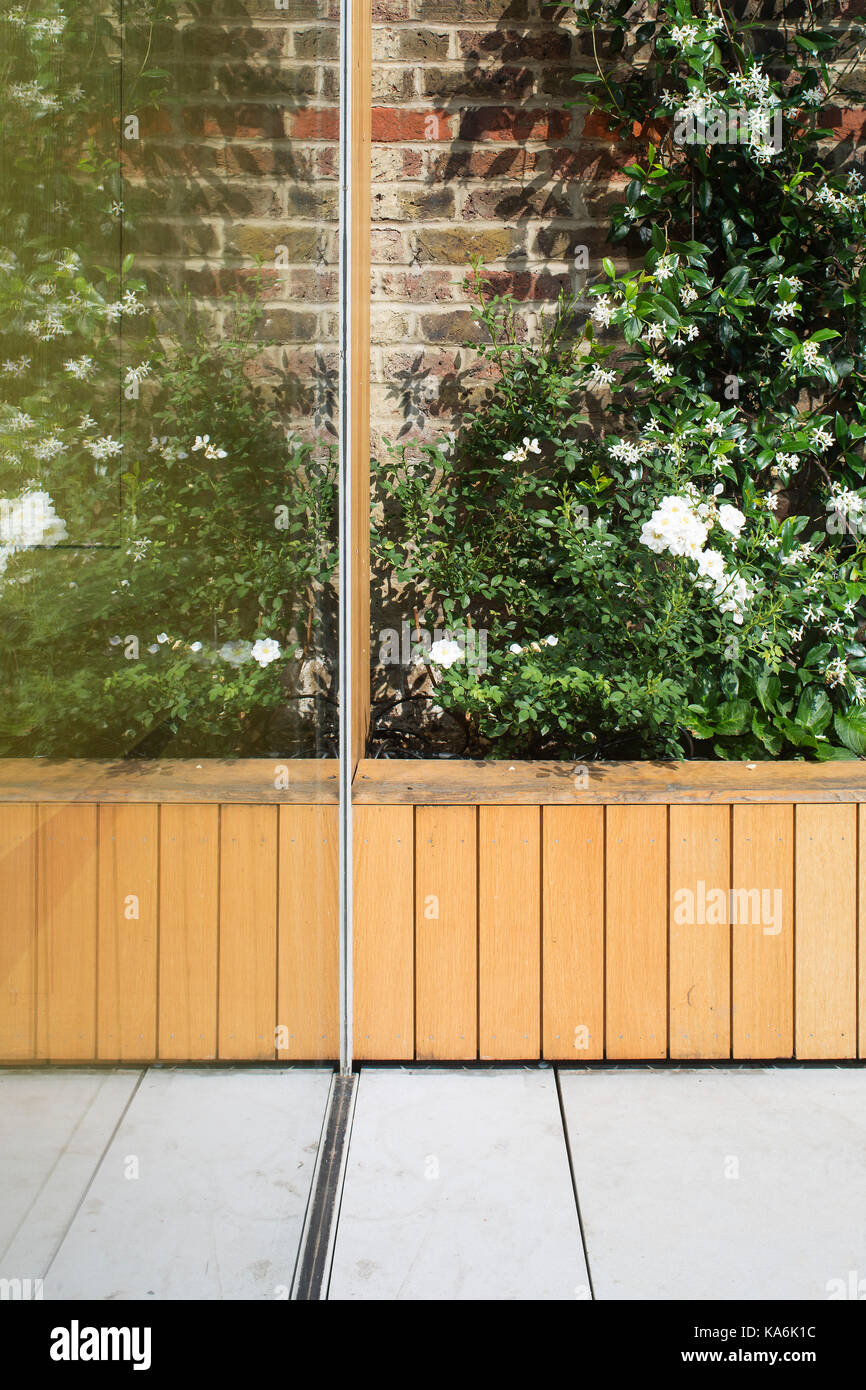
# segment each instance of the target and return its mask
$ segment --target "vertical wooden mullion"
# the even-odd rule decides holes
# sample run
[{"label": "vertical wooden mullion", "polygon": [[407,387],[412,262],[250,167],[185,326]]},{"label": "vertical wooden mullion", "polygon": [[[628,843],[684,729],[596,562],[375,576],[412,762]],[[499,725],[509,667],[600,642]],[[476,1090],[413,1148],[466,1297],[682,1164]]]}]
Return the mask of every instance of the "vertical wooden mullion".
[{"label": "vertical wooden mullion", "polygon": [[352,102],[349,114],[352,197],[350,239],[350,301],[348,307],[352,370],[348,383],[352,471],[351,527],[352,621],[352,664],[353,670],[351,722],[352,770],[364,753],[370,713],[370,423],[371,175],[372,128],[372,8],[369,0],[343,0],[352,6]]}]

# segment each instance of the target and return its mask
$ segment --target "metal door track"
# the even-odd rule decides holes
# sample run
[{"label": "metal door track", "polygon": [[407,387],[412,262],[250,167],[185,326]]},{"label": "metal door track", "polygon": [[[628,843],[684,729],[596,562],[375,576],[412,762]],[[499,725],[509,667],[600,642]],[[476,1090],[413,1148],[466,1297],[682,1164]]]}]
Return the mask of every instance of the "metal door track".
[{"label": "metal door track", "polygon": [[333,1076],[323,1130],[313,1176],[311,1194],[302,1234],[291,1299],[298,1301],[323,1301],[327,1299],[349,1142],[357,1092],[358,1075],[350,1074]]}]

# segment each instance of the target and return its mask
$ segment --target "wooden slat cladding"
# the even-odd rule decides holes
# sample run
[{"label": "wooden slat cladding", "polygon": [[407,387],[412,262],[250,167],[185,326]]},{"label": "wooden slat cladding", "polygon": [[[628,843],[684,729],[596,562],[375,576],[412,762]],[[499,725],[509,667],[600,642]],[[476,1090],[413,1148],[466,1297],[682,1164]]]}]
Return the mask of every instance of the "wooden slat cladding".
[{"label": "wooden slat cladding", "polygon": [[667,934],[668,928],[667,859],[667,807],[611,806],[606,812],[606,1056],[615,1059],[658,1059],[667,1055]]},{"label": "wooden slat cladding", "polygon": [[354,1020],[354,1055],[361,1060],[411,1060],[414,1055],[414,810],[410,807],[364,807],[355,812],[353,836],[354,870]]},{"label": "wooden slat cladding", "polygon": [[730,1057],[731,960],[730,889],[730,807],[670,806],[669,847],[670,924],[669,953],[670,1025],[670,1057],[678,1059],[722,1059]]},{"label": "wooden slat cladding", "polygon": [[806,1059],[856,1058],[857,1051],[857,806],[797,806],[796,811],[796,889],[795,1034],[796,1057]]},{"label": "wooden slat cladding", "polygon": [[418,807],[416,812],[415,827],[416,1057],[420,1060],[472,1060],[477,1055],[477,808],[467,807]]},{"label": "wooden slat cladding", "polygon": [[604,811],[602,807],[546,807],[542,813],[543,839],[542,864],[543,940],[543,1056],[548,1059],[577,1063],[604,1057],[604,956],[605,908]]},{"label": "wooden slat cladding", "polygon": [[732,1009],[733,1057],[739,1059],[792,1058],[794,1037],[794,807],[790,805],[734,806],[733,811],[731,913],[733,938],[732,969]]},{"label": "wooden slat cladding", "polygon": [[541,968],[540,809],[535,807],[484,807],[479,811],[479,1047],[482,1060],[518,1060],[539,1058],[541,1031]]},{"label": "wooden slat cladding", "polygon": [[[356,806],[354,833],[354,1053],[361,1061],[555,1061],[845,1059],[866,1056],[866,869],[859,849],[865,811],[855,804],[819,800],[581,804],[572,778],[572,804],[472,801],[416,804],[399,801]],[[338,811],[330,801],[299,804],[288,797],[283,805],[236,802],[0,801],[0,1058],[1,1062],[330,1061],[339,1053]]]},{"label": "wooden slat cladding", "polygon": [[36,1055],[36,963],[37,807],[33,805],[0,805],[0,974],[0,1058],[10,1061],[32,1060]]},{"label": "wooden slat cladding", "polygon": [[[52,802],[0,804],[0,1062],[115,1062],[242,1060],[334,1060],[338,1055],[337,807],[329,804],[283,805]],[[287,1020],[287,1038],[278,1029]]]}]

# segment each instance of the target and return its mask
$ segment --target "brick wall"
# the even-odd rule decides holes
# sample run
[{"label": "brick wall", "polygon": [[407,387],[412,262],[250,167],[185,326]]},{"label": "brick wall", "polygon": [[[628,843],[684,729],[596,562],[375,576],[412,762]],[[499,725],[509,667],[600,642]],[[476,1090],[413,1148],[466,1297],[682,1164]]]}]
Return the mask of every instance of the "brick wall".
[{"label": "brick wall", "polygon": [[339,10],[337,0],[200,0],[178,6],[178,22],[158,39],[152,57],[168,74],[165,96],[157,109],[140,108],[127,100],[124,113],[139,117],[138,136],[123,141],[128,247],[136,253],[136,271],[145,273],[158,294],[166,284],[189,292],[211,318],[214,334],[232,331],[226,296],[235,290],[247,291],[260,275],[267,311],[257,332],[262,345],[254,370],[284,409],[287,424],[312,442],[326,440],[336,407],[338,258],[337,183]]},{"label": "brick wall", "polygon": [[522,302],[529,332],[533,315],[556,300],[561,288],[579,289],[587,274],[575,269],[575,248],[584,244],[595,262],[606,225],[606,199],[623,183],[608,140],[565,103],[577,92],[570,75],[588,62],[566,8],[536,0],[373,0],[374,33],[373,122],[373,446],[380,450],[383,435],[428,438],[450,427],[454,410],[478,381],[479,368],[461,346],[475,331],[464,286],[469,255],[480,255],[498,288],[511,290]]},{"label": "brick wall", "polygon": [[[527,330],[564,285],[578,291],[599,268],[611,195],[621,193],[626,149],[612,141],[602,121],[566,104],[580,90],[569,80],[576,69],[593,66],[587,39],[576,31],[568,7],[539,0],[371,0],[374,24],[373,121],[373,448],[380,452],[383,438],[429,438],[451,427],[460,404],[478,383],[482,368],[461,346],[474,332],[464,285],[469,254],[480,254],[499,288],[510,288],[520,300]],[[292,424],[315,439],[332,412],[336,365],[336,225],[338,0],[198,0],[184,7],[159,63],[170,71],[169,99],[158,112],[140,111],[140,139],[124,143],[132,208],[138,193],[142,213],[128,237],[140,267],[190,290],[213,313],[217,332],[227,329],[224,294],[248,284],[257,259],[262,265],[269,314],[261,330],[260,377],[283,399]],[[846,142],[861,141],[862,113],[847,112],[838,119]],[[857,22],[866,0],[840,0],[837,23]],[[588,270],[574,266],[578,247],[587,247]],[[862,70],[852,78],[866,88]]]}]

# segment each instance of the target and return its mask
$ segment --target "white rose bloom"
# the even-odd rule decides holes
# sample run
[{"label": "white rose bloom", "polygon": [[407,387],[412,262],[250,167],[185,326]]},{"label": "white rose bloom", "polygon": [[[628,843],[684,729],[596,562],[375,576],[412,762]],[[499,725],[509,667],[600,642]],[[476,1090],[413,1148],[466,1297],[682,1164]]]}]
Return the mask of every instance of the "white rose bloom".
[{"label": "white rose bloom", "polygon": [[523,649],[517,642],[510,644],[508,649],[510,653],[517,655],[521,654]]},{"label": "white rose bloom", "polygon": [[558,645],[558,638],[554,635],[549,635],[544,639],[545,643],[549,646],[554,647]]},{"label": "white rose bloom", "polygon": [[721,553],[713,549],[708,549],[699,556],[697,561],[699,573],[714,581],[721,580],[725,574],[725,560]]},{"label": "white rose bloom", "polygon": [[219,650],[219,657],[231,665],[238,666],[252,657],[252,645],[247,641],[234,640],[224,643]]},{"label": "white rose bloom", "polygon": [[273,639],[258,639],[254,644],[251,651],[252,658],[263,668],[279,658],[281,653],[280,644]]},{"label": "white rose bloom", "polygon": [[445,669],[449,669],[453,664],[463,659],[463,652],[457,642],[449,639],[443,639],[432,643],[429,654],[429,659],[432,663]]},{"label": "white rose bloom", "polygon": [[729,504],[723,504],[719,509],[719,520],[721,527],[738,540],[746,520],[745,515],[737,508]]}]

